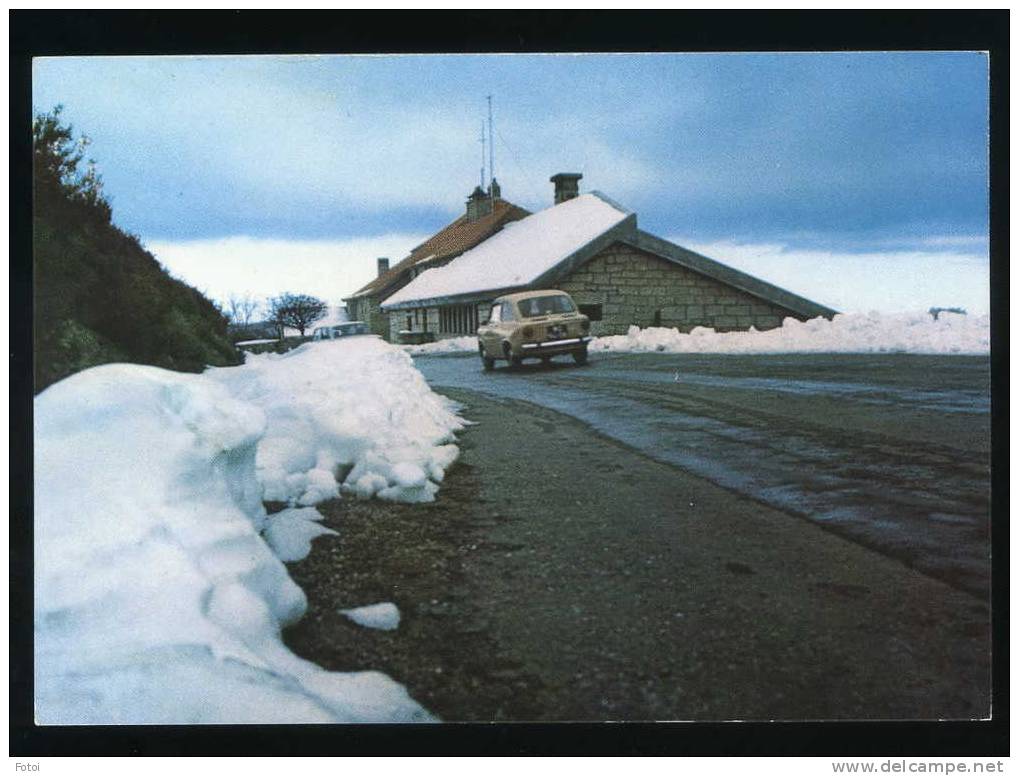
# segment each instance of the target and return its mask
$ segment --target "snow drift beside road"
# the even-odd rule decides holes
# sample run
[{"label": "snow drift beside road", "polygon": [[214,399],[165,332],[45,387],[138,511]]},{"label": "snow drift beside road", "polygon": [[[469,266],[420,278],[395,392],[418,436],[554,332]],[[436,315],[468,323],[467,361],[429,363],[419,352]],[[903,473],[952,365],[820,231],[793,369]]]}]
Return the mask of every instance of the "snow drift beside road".
[{"label": "snow drift beside road", "polygon": [[372,335],[311,342],[285,354],[248,355],[244,367],[210,369],[206,374],[228,387],[233,395],[261,408],[267,417],[267,431],[258,448],[257,466],[267,499],[306,507],[338,495],[337,472],[343,477],[343,490],[361,497],[413,502],[432,501],[446,470],[458,454],[452,433],[464,427],[447,400],[433,393],[407,354]]},{"label": "snow drift beside road", "polygon": [[[697,327],[687,335],[671,328],[641,328],[631,325],[627,334],[594,338],[589,347],[592,352],[618,352],[721,353],[758,354],[801,352],[955,354],[987,354],[990,348],[990,320],[988,315],[970,316],[942,311],[936,320],[927,312],[898,314],[862,313],[838,314],[831,320],[817,318],[803,322],[788,317],[779,329],[721,333],[705,327]],[[477,351],[477,337],[460,337],[417,346],[404,346],[411,355],[431,355]]]},{"label": "snow drift beside road", "polygon": [[928,312],[895,314],[838,314],[831,320],[816,318],[803,322],[787,317],[781,327],[772,330],[719,333],[710,328],[696,327],[687,335],[675,329],[630,327],[628,334],[597,338],[590,346],[591,351],[626,352],[712,353],[762,354],[775,353],[904,353],[927,354],[985,354],[990,350],[990,316],[974,316],[942,312],[936,320]]},{"label": "snow drift beside road", "polygon": [[429,721],[431,717],[398,684],[379,672],[332,673],[296,657],[280,641],[280,628],[302,617],[307,601],[280,561],[303,558],[315,536],[331,532],[317,524],[318,511],[306,506],[266,515],[262,495],[304,505],[337,495],[336,473],[350,467],[348,489],[360,495],[415,500],[430,498],[458,449],[449,442],[460,421],[442,399],[431,393],[406,353],[373,339],[315,343],[282,356],[254,356],[245,366],[194,375],[120,363],[86,370],[48,388],[35,399],[35,715],[41,724],[145,724]]},{"label": "snow drift beside road", "polygon": [[403,345],[404,350],[412,355],[422,355],[467,352],[478,353],[478,341],[476,336],[463,336],[445,339],[434,342],[417,345]]}]

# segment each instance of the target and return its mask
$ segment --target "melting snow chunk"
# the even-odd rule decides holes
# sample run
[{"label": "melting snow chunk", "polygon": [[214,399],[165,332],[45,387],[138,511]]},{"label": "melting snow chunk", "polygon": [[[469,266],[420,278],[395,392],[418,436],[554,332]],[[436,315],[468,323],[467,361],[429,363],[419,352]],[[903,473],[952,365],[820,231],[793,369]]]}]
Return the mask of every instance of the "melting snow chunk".
[{"label": "melting snow chunk", "polygon": [[268,544],[281,561],[292,562],[304,559],[311,552],[311,540],[322,535],[337,535],[335,531],[320,525],[316,522],[322,519],[322,515],[315,509],[309,507],[287,509],[269,516],[263,535]]},{"label": "melting snow chunk", "polygon": [[397,628],[400,621],[400,614],[396,605],[390,602],[385,602],[351,609],[341,610],[341,613],[357,624],[363,627],[389,631]]}]

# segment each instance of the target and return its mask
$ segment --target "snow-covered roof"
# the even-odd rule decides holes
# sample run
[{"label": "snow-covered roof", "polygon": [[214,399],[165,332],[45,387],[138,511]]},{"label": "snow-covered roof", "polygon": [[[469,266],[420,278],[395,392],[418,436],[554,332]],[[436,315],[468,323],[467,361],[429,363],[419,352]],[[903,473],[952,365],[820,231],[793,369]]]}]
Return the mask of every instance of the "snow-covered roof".
[{"label": "snow-covered roof", "polygon": [[527,286],[599,238],[622,224],[633,215],[598,192],[580,196],[508,224],[496,234],[443,266],[426,270],[406,286],[384,300],[382,306],[387,309],[402,304]]},{"label": "snow-covered roof", "polygon": [[349,298],[375,296],[384,299],[390,288],[398,284],[405,276],[407,271],[419,264],[424,264],[435,259],[445,259],[461,254],[485,240],[500,229],[508,222],[517,220],[529,215],[528,211],[504,199],[496,198],[491,212],[473,220],[464,214],[413,249],[410,254],[381,275],[373,279]]}]

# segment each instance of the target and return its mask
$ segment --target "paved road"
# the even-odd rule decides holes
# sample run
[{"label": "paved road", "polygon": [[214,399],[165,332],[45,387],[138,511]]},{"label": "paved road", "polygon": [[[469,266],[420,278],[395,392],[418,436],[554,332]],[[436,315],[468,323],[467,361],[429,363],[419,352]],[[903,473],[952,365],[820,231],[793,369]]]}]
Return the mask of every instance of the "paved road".
[{"label": "paved road", "polygon": [[[447,388],[472,424],[457,436],[462,455],[449,471],[434,503],[414,504],[338,499],[317,506],[336,535],[317,540],[312,555],[289,569],[310,600],[308,615],[285,635],[295,652],[331,670],[384,670],[433,713],[446,721],[810,719],[966,719],[986,717],[989,710],[989,607],[968,594],[849,540],[635,451],[596,432],[583,422],[533,404]],[[401,612],[400,628],[389,632],[357,627],[340,610],[390,600]]]},{"label": "paved road", "polygon": [[433,387],[465,388],[490,395],[531,402],[575,417],[601,433],[662,461],[773,507],[816,522],[971,593],[986,597],[989,580],[989,359],[982,357],[936,357],[897,355],[817,355],[739,356],[654,354],[622,355],[594,355],[586,368],[569,363],[531,364],[484,373],[476,356],[419,356],[414,361]]}]

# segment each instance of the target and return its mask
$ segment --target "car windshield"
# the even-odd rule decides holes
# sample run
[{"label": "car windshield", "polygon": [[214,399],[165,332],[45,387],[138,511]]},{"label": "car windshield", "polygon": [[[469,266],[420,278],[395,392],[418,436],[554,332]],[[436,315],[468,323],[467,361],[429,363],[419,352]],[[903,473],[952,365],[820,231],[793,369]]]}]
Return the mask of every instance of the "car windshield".
[{"label": "car windshield", "polygon": [[526,318],[548,315],[574,312],[575,308],[570,298],[564,295],[535,297],[518,301],[517,306],[522,316]]}]

